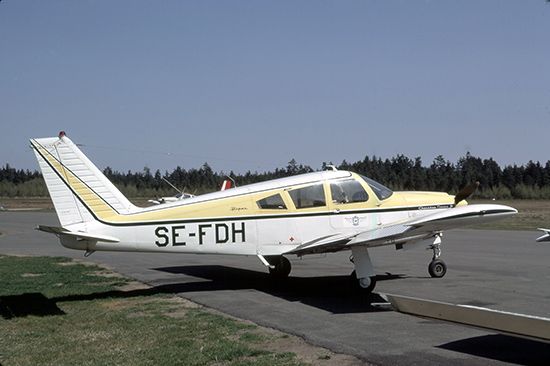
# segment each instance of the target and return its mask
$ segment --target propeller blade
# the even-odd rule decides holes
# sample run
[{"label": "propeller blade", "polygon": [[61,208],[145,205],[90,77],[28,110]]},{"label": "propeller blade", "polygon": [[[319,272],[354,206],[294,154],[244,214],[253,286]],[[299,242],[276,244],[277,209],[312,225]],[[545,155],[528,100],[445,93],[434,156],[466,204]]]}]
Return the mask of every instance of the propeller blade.
[{"label": "propeller blade", "polygon": [[480,183],[479,182],[475,182],[468,185],[459,191],[455,197],[455,204],[457,204],[468,197],[476,190]]}]

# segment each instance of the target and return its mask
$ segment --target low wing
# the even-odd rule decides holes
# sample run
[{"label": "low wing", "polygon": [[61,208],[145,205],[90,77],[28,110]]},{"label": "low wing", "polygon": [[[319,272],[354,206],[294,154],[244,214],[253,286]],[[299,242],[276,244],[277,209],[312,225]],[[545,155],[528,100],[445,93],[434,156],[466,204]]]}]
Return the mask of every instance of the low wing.
[{"label": "low wing", "polygon": [[83,232],[79,232],[71,231],[61,227],[47,226],[43,225],[39,225],[36,229],[42,231],[54,234],[59,236],[61,235],[65,235],[74,237],[78,239],[105,242],[114,243],[118,243],[120,239],[105,235],[92,234]]},{"label": "low wing", "polygon": [[546,233],[542,236],[536,239],[536,242],[550,241],[550,229],[538,228],[540,229],[537,229]]},{"label": "low wing", "polygon": [[309,254],[333,252],[348,249],[354,245],[363,245],[367,247],[372,247],[388,245],[395,245],[399,248],[405,244],[417,242],[431,238],[445,230],[481,224],[506,218],[516,214],[517,210],[508,206],[492,205],[473,205],[457,207],[418,218],[411,219],[387,225],[383,225],[371,230],[342,234],[319,238],[304,244],[286,253],[300,256]]},{"label": "low wing", "polygon": [[521,314],[499,311],[486,308],[463,305],[452,304],[410,297],[380,293],[380,295],[390,303],[399,312],[429,319],[461,325],[512,336],[517,337],[550,343],[550,319]]}]

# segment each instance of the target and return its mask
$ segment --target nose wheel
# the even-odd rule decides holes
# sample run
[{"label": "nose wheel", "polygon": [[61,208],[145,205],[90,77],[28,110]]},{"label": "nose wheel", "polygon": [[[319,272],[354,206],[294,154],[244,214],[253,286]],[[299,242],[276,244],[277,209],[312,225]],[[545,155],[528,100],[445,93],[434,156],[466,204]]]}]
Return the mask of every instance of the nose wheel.
[{"label": "nose wheel", "polygon": [[443,277],[446,273],[447,267],[444,261],[438,258],[441,256],[440,241],[435,240],[437,241],[428,248],[433,250],[433,257],[428,267],[428,271],[431,277],[435,278],[439,278]]},{"label": "nose wheel", "polygon": [[440,259],[435,259],[430,262],[430,263],[428,267],[428,271],[431,277],[435,278],[439,278],[443,277],[446,273],[447,269],[445,262]]}]

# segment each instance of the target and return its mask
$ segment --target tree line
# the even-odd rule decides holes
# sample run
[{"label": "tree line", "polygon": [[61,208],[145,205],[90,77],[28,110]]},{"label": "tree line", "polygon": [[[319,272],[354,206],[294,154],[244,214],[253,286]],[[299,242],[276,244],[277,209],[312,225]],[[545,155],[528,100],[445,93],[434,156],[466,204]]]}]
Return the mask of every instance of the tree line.
[{"label": "tree line", "polygon": [[[336,167],[343,170],[350,170],[374,179],[394,190],[441,191],[453,194],[468,184],[476,181],[480,182],[480,186],[473,196],[477,198],[496,199],[550,199],[550,159],[545,165],[531,161],[522,166],[510,165],[503,168],[492,159],[481,159],[468,153],[453,164],[441,155],[435,158],[430,166],[425,166],[419,157],[412,159],[401,155],[388,159],[367,155],[363,160],[352,163],[344,161]],[[219,190],[224,180],[230,179],[238,186],[315,171],[310,166],[299,164],[293,159],[284,167],[262,173],[248,171],[243,174],[216,172],[206,163],[200,168],[185,169],[178,166],[171,172],[161,173],[158,169],[153,173],[149,167],[145,167],[141,172],[118,172],[108,167],[102,172],[129,198],[164,196],[171,196],[178,192],[170,184],[189,193],[198,194]],[[0,169],[0,197],[47,197],[48,193],[43,179],[38,171],[18,170],[7,164]],[[323,163],[321,169],[325,169],[333,163]]]}]

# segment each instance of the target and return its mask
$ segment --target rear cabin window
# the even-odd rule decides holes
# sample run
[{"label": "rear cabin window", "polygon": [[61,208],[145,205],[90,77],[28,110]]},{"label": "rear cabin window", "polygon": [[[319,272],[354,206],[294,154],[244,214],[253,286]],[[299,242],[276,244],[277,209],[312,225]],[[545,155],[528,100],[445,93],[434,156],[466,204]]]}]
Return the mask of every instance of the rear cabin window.
[{"label": "rear cabin window", "polygon": [[300,209],[326,206],[326,203],[324,189],[322,184],[314,185],[292,190],[289,193],[293,201],[296,208]]},{"label": "rear cabin window", "polygon": [[360,183],[353,179],[337,182],[335,182],[330,184],[332,202],[335,204],[346,204],[351,203],[364,202],[368,201],[369,197],[367,193]]},{"label": "rear cabin window", "polygon": [[280,194],[276,194],[271,196],[270,196],[258,201],[257,202],[258,205],[260,209],[285,209],[287,208]]}]

